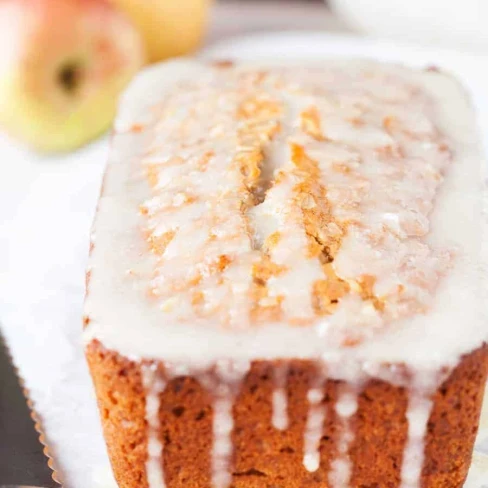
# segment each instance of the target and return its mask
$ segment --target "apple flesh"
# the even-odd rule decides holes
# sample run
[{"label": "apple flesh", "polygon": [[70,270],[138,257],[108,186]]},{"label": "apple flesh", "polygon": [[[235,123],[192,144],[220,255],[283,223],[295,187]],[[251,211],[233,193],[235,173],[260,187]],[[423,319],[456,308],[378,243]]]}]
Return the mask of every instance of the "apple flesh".
[{"label": "apple flesh", "polygon": [[49,152],[66,151],[77,147],[94,138],[109,127],[113,119],[119,94],[145,61],[144,48],[141,38],[134,26],[125,16],[105,0],[0,0],[0,124],[5,131],[42,151]]},{"label": "apple flesh", "polygon": [[110,0],[128,15],[137,27],[143,37],[149,62],[157,62],[173,56],[187,55],[198,47],[204,35],[209,10],[212,0]]}]

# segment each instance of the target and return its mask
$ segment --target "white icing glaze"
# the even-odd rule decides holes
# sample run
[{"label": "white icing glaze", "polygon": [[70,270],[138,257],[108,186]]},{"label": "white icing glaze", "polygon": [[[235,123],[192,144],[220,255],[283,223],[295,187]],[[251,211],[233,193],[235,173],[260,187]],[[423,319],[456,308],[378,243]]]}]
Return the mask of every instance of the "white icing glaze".
[{"label": "white icing glaze", "polygon": [[163,445],[160,439],[160,435],[161,427],[159,419],[160,396],[166,387],[166,383],[158,374],[157,368],[154,364],[148,365],[143,365],[141,369],[143,384],[146,394],[145,400],[146,404],[147,438],[148,445],[147,450],[146,472],[149,488],[165,488],[165,484],[163,468]]},{"label": "white icing glaze", "polygon": [[[240,361],[218,360],[211,369],[207,369],[196,367],[190,367],[184,364],[179,367],[179,374],[196,377],[213,397],[213,436],[212,459],[212,487],[217,488],[227,488],[232,482],[232,459],[233,453],[232,432],[234,424],[233,415],[233,405],[241,387],[242,382],[249,370],[250,364],[246,361]],[[174,372],[175,364],[171,368]]]},{"label": "white icing glaze", "polygon": [[333,488],[349,488],[350,484],[350,479],[352,472],[352,465],[349,456],[349,449],[351,444],[354,439],[354,433],[350,426],[351,419],[356,412],[358,407],[357,398],[357,390],[348,385],[344,390],[340,392],[339,397],[335,406],[335,410],[340,419],[341,429],[339,436],[337,447],[338,455],[331,463],[331,468],[329,474],[329,482]]},{"label": "white icing glaze", "polygon": [[308,391],[307,398],[309,405],[307,420],[304,433],[303,450],[303,465],[309,472],[313,472],[319,469],[320,463],[320,441],[323,434],[324,423],[326,416],[326,408],[322,402],[324,395],[324,390],[322,386],[316,388],[312,388]]},{"label": "white icing glaze", "polygon": [[424,442],[427,431],[427,427],[433,404],[432,397],[440,383],[440,375],[432,372],[427,374],[418,374],[413,378],[412,387],[409,393],[408,404],[406,415],[408,423],[408,435],[406,444],[404,450],[401,474],[401,479],[400,488],[420,488],[420,482],[424,458],[425,442]]},{"label": "white icing glaze", "polygon": [[408,432],[408,439],[404,451],[404,455],[401,474],[401,483],[400,488],[418,488],[420,485],[420,480],[424,456],[424,438],[426,434],[427,425],[432,406],[432,401],[422,397],[419,398],[416,394],[411,394],[407,414],[408,423],[409,427]]},{"label": "white icing glaze", "polygon": [[287,388],[288,364],[284,362],[274,367],[274,387],[272,395],[272,425],[279,430],[286,430],[289,424],[288,409]]},{"label": "white icing glaze", "polygon": [[[162,100],[175,81],[211,77],[209,68],[197,62],[177,61],[150,70],[137,81],[124,97],[116,127],[114,147],[94,230],[94,248],[90,262],[91,276],[85,310],[91,321],[85,332],[85,340],[100,339],[105,345],[133,358],[147,357],[168,360],[186,360],[209,364],[221,357],[274,359],[288,356],[291,350],[297,358],[334,357],[350,369],[360,369],[363,363],[402,362],[422,369],[454,365],[460,356],[478,346],[487,336],[480,295],[482,275],[479,264],[479,225],[481,190],[479,182],[481,159],[469,104],[455,82],[438,73],[423,73],[365,62],[331,63],[331,66],[345,66],[353,72],[359,69],[378,70],[421,87],[432,97],[434,108],[426,119],[409,120],[408,111],[401,116],[406,127],[418,125],[422,131],[429,132],[431,121],[449,140],[454,150],[454,161],[444,176],[429,223],[430,231],[424,240],[433,249],[458,249],[453,264],[430,299],[428,313],[418,314],[379,331],[375,328],[376,312],[368,305],[365,309],[353,294],[334,315],[318,319],[315,327],[297,327],[271,323],[250,328],[246,325],[239,330],[209,326],[201,318],[193,317],[191,322],[183,324],[173,320],[175,314],[188,314],[188,301],[183,294],[173,294],[160,302],[162,306],[150,306],[147,297],[147,285],[159,263],[146,250],[147,243],[136,238],[146,221],[134,211],[143,202],[150,202],[150,193],[136,161],[160,136],[157,122],[158,112],[150,109],[158,99]],[[253,254],[250,259],[227,269],[235,284],[229,289],[215,290],[206,306],[210,309],[229,299],[229,292],[234,295],[231,323],[241,322],[246,308],[245,291]],[[358,330],[367,329],[367,338],[354,348],[343,348],[333,340],[334,333],[347,323],[356,323]],[[191,239],[183,233],[168,250],[170,255],[179,249],[188,249],[189,256],[197,251],[200,241],[196,233]],[[260,218],[268,227],[259,225],[265,236],[280,223],[276,216],[263,207]],[[386,208],[383,215],[385,224],[398,231],[395,226],[403,225],[392,209]],[[405,93],[393,83],[380,96],[397,98],[401,105]],[[360,139],[364,144],[386,142],[386,136],[370,132]],[[338,254],[339,266],[347,276],[350,264]],[[289,287],[294,280],[289,273],[282,276],[282,287]],[[146,129],[139,133],[128,130],[132,125],[146,123]],[[329,137],[337,137],[338,127],[328,124]],[[177,192],[172,200],[177,209],[184,197]],[[364,327],[357,320],[359,316],[374,327]],[[218,181],[210,179],[201,184],[218,186]],[[355,249],[350,240],[344,242],[345,248]],[[342,127],[340,134],[346,141],[348,132]],[[165,219],[160,222],[168,227],[172,221]],[[380,287],[387,290],[390,285],[384,282]],[[271,202],[274,190],[267,194]],[[170,270],[176,274],[180,268],[176,267]],[[309,141],[310,155],[314,143]],[[271,142],[272,153],[277,152]],[[279,246],[274,252],[280,255]]]},{"label": "white icing glaze", "polygon": [[[266,255],[278,269],[265,279],[266,300],[275,299],[279,308],[273,321],[309,323],[320,315],[314,308],[314,284],[327,281],[317,250],[311,252],[310,235],[330,249],[334,239],[343,239],[339,248],[332,253],[334,273],[351,286],[339,303],[351,320],[336,320],[342,315],[333,313],[334,331],[355,338],[398,319],[428,308],[438,283],[450,261],[449,251],[432,249],[421,240],[429,230],[428,216],[443,172],[451,159],[447,144],[430,121],[431,100],[414,85],[391,73],[376,72],[376,79],[359,71],[330,68],[324,69],[275,69],[264,79],[255,72],[209,70],[208,76],[194,84],[188,82],[160,102],[160,116],[140,167],[147,170],[151,197],[141,204],[147,219],[146,234],[157,261],[150,286],[156,302],[162,303],[167,320],[185,323],[200,318],[203,324],[215,323],[235,327],[248,326],[250,309],[260,309],[261,299],[254,307],[252,299],[253,268],[263,257],[257,242],[264,241]],[[279,239],[272,245],[266,245],[270,225],[260,225],[264,216],[273,217]],[[385,100],[384,86],[396,89],[395,96]],[[250,201],[258,191],[263,202]],[[276,165],[276,151],[280,151],[282,162]],[[361,290],[363,281],[370,280],[367,290]],[[269,170],[267,156],[273,161]],[[248,223],[248,212],[254,216]]]},{"label": "white icing glaze", "polygon": [[241,384],[250,367],[249,362],[227,361],[220,361],[216,362],[216,369],[217,381],[212,390],[215,398],[213,407],[214,411],[213,428],[214,437],[213,441],[212,460],[212,486],[215,488],[226,488],[231,485],[232,477],[231,465],[232,466],[233,445],[231,436],[234,424],[232,411],[235,399],[240,390]]},{"label": "white icing glaze", "polygon": [[215,400],[213,405],[214,413],[213,433],[212,468],[212,479],[213,487],[218,488],[227,488],[230,484],[232,480],[232,474],[229,469],[230,461],[233,451],[233,446],[231,436],[233,425],[232,409],[233,405],[233,398],[227,388],[223,387],[219,395]]}]

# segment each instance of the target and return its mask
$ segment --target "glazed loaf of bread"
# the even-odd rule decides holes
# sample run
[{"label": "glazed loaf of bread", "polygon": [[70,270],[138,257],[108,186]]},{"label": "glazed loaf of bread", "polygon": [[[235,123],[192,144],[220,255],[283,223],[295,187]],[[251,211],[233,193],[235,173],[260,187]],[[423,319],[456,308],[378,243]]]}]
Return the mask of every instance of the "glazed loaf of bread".
[{"label": "glazed loaf of bread", "polygon": [[487,324],[483,301],[483,160],[467,95],[453,79],[435,70],[417,70],[369,61],[325,61],[318,63],[211,63],[179,59],[147,70],[133,83],[122,100],[93,232],[84,319],[86,352],[97,395],[106,440],[115,476],[120,488],[461,488],[470,465],[488,367]]}]

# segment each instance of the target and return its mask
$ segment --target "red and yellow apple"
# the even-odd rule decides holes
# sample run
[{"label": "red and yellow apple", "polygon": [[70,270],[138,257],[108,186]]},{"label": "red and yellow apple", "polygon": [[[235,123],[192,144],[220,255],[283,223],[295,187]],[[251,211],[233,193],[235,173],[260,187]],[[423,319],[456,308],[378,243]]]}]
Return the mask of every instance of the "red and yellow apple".
[{"label": "red and yellow apple", "polygon": [[145,61],[145,51],[141,37],[129,19],[106,0],[0,0],[0,126],[10,134],[25,141],[38,150],[50,152],[70,150],[83,144],[101,133],[110,126],[115,112],[118,96],[132,77]]},{"label": "red and yellow apple", "polygon": [[110,0],[128,15],[137,27],[144,39],[147,55],[149,62],[157,62],[173,56],[185,55],[193,51],[199,46],[204,34],[210,5],[213,0]]}]

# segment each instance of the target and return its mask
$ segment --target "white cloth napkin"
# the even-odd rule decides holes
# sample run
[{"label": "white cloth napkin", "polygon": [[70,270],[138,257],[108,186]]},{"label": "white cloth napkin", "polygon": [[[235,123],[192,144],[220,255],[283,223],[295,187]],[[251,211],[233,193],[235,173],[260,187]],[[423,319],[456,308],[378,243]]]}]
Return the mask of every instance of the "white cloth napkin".
[{"label": "white cloth napkin", "polygon": [[[115,484],[112,478],[96,410],[95,400],[83,355],[81,339],[81,312],[84,289],[84,272],[88,250],[89,232],[108,149],[108,139],[103,139],[86,148],[68,155],[51,158],[37,156],[5,137],[0,137],[0,320],[4,334],[42,422],[50,450],[64,485],[68,488],[112,488]],[[289,33],[253,37],[228,42],[206,53],[218,57],[301,57],[348,56],[366,56],[423,66],[435,63],[455,73],[471,91],[484,131],[488,135],[488,74],[484,71],[488,65],[488,58],[460,53],[428,50],[362,39],[333,37],[322,34],[293,34]],[[480,488],[484,475],[483,461],[474,466],[470,488]]]}]

